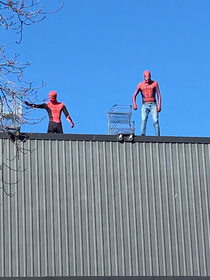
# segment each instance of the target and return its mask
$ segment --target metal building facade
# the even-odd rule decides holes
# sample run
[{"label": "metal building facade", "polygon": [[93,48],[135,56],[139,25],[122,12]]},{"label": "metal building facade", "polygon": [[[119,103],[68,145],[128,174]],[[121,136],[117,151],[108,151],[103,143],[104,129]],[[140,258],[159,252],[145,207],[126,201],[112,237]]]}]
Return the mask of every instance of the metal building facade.
[{"label": "metal building facade", "polygon": [[[61,136],[42,134],[34,134],[25,141],[20,141],[16,145],[0,134],[1,167],[0,216],[0,277],[64,276],[210,276],[210,138],[136,137],[134,142],[117,142],[114,136],[68,135]],[[15,194],[11,198],[5,192]]]}]

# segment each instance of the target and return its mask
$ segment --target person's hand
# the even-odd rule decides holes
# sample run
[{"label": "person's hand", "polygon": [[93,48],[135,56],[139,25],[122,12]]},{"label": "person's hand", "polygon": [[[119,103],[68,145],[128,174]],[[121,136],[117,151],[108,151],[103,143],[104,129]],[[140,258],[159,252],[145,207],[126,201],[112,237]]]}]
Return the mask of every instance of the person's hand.
[{"label": "person's hand", "polygon": [[28,106],[29,106],[29,102],[25,101],[23,102]]},{"label": "person's hand", "polygon": [[68,123],[69,122],[70,122],[72,129],[74,127],[74,123],[70,117],[71,116],[67,116]]},{"label": "person's hand", "polygon": [[157,108],[158,114],[161,110],[161,107],[159,105]]},{"label": "person's hand", "polygon": [[139,109],[138,108],[138,107],[135,103],[133,106],[134,111],[135,110]]}]

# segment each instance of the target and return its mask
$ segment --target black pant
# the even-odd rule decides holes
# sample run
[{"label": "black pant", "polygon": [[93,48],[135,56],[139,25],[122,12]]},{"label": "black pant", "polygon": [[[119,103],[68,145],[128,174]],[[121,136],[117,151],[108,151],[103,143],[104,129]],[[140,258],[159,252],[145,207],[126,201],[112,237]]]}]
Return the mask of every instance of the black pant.
[{"label": "black pant", "polygon": [[62,123],[61,122],[57,123],[53,121],[49,121],[48,129],[47,133],[63,133]]}]

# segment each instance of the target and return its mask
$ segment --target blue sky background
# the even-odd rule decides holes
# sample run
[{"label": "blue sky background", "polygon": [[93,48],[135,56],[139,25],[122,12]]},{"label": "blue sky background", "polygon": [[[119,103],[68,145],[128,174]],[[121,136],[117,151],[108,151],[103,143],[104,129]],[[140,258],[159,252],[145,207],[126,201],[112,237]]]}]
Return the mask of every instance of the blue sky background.
[{"label": "blue sky background", "polygon": [[[23,62],[31,61],[33,65],[25,71],[25,79],[34,81],[34,86],[39,86],[43,80],[48,84],[37,92],[40,100],[47,97],[50,90],[56,90],[58,94],[58,100],[64,102],[75,124],[75,128],[71,128],[64,116],[62,118],[64,133],[87,134],[107,134],[108,129],[107,120],[107,113],[114,104],[132,105],[132,96],[139,82],[143,80],[143,72],[147,69],[151,71],[153,80],[158,81],[162,97],[162,110],[159,117],[162,136],[185,136],[210,137],[209,113],[210,95],[208,86],[209,82],[210,63],[210,0],[65,0],[63,9],[56,14],[48,15],[44,21],[25,28],[22,44],[18,45],[14,43],[10,44],[11,53],[20,53],[19,60]],[[46,132],[48,123],[47,116],[42,122],[34,126],[26,125],[22,126],[22,131]],[[140,135],[141,113],[141,96],[137,95],[137,102],[139,109],[133,112],[132,120],[136,122],[136,134]],[[48,1],[42,0],[41,4],[45,6],[45,11],[51,11],[57,9],[62,1],[58,0]],[[31,113],[31,118],[38,118],[46,115],[46,111],[37,109]],[[4,32],[4,40],[15,40],[19,37],[11,32]],[[147,135],[154,135],[153,123],[150,116],[147,127]]]}]

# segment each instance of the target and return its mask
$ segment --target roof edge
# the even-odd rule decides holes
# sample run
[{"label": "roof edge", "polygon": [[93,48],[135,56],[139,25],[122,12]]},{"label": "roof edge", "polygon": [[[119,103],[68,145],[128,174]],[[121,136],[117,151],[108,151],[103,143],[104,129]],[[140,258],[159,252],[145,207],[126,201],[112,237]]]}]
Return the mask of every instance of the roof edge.
[{"label": "roof edge", "polygon": [[[111,135],[89,134],[59,134],[37,133],[20,133],[16,138],[23,141],[28,139],[33,140],[58,140],[71,141],[69,140],[76,141],[93,141],[118,142],[117,135]],[[134,138],[132,142],[141,142],[164,143],[191,143],[210,144],[210,137],[190,137],[168,136],[134,136]],[[7,133],[0,132],[0,139],[9,138],[11,138],[11,141],[15,139],[15,135],[11,133],[9,134],[11,135],[5,134]],[[125,135],[123,142],[130,142]]]}]

